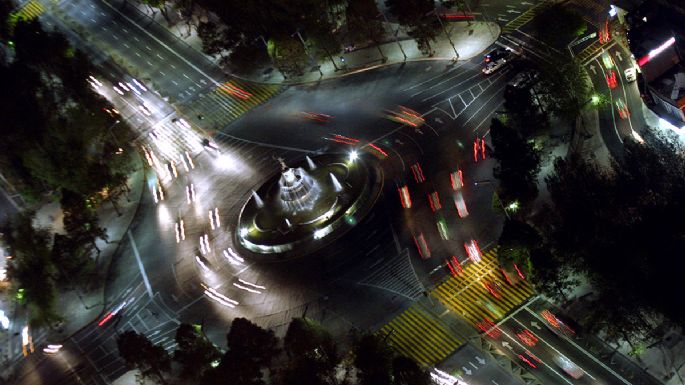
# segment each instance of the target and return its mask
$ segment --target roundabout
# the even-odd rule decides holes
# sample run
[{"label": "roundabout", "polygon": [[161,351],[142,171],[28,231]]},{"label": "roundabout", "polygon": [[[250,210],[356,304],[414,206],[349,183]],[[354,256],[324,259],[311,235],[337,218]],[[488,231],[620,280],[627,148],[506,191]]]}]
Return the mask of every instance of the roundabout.
[{"label": "roundabout", "polygon": [[263,259],[276,261],[309,254],[329,244],[354,227],[370,211],[382,191],[383,177],[381,169],[353,152],[349,154],[329,154],[312,157],[306,157],[296,164],[289,166],[282,159],[278,158],[281,170],[252,192],[251,196],[241,209],[236,228],[236,244]]}]

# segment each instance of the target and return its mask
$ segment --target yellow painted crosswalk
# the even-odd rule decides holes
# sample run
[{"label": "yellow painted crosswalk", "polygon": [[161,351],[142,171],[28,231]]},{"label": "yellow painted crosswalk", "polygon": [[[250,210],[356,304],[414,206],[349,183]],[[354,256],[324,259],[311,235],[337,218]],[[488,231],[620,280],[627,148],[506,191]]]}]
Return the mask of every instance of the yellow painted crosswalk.
[{"label": "yellow painted crosswalk", "polygon": [[579,53],[576,56],[578,60],[583,63],[597,54],[606,46],[612,42],[610,40],[606,43],[602,44],[598,38],[590,45],[585,48]]},{"label": "yellow painted crosswalk", "polygon": [[435,297],[449,309],[461,316],[475,326],[487,319],[494,321],[501,318],[508,312],[523,303],[534,294],[533,287],[526,281],[522,281],[511,284],[507,282],[499,268],[496,256],[497,249],[492,249],[483,255],[482,260],[476,264],[470,263],[463,269],[463,273],[455,277],[451,277],[435,289],[431,294]]},{"label": "yellow painted crosswalk", "polygon": [[17,11],[12,15],[15,19],[31,20],[41,15],[45,10],[42,4],[35,0],[31,0],[23,6]]},{"label": "yellow painted crosswalk", "polygon": [[220,128],[231,122],[244,113],[272,97],[282,90],[281,85],[273,85],[250,83],[237,80],[231,80],[220,85],[208,93],[194,100],[189,107],[193,110],[194,114],[201,115]]},{"label": "yellow painted crosswalk", "polygon": [[413,359],[423,365],[435,365],[447,357],[466,341],[460,341],[439,318],[426,313],[417,302],[416,303],[380,329],[379,333],[387,338],[392,347],[400,353]]},{"label": "yellow painted crosswalk", "polygon": [[543,1],[530,8],[517,17],[506,24],[502,29],[502,34],[510,33],[519,28],[527,23],[540,13],[551,6],[551,3],[547,1]]}]

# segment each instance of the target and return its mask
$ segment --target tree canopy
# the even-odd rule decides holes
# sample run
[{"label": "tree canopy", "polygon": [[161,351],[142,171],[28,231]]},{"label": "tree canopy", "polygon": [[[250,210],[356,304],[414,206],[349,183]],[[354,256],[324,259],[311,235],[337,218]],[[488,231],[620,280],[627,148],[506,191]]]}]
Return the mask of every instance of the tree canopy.
[{"label": "tree canopy", "polygon": [[537,175],[540,169],[540,152],[514,128],[495,118],[491,121],[490,134],[494,151],[492,155],[497,161],[497,165],[494,170],[494,175],[499,181],[498,193],[505,205],[515,202],[526,204],[533,201],[537,195]]},{"label": "tree canopy", "polygon": [[677,305],[680,300],[676,284],[685,262],[680,258],[673,258],[673,253],[685,247],[685,226],[682,221],[685,205],[680,198],[685,192],[685,166],[682,161],[682,148],[646,130],[643,134],[647,144],[642,144],[629,140],[625,142],[622,157],[614,162],[608,171],[589,161],[575,158],[555,161],[554,173],[546,179],[553,203],[553,211],[546,236],[550,240],[556,263],[553,269],[582,276],[596,289],[596,305],[592,324],[609,332],[610,336],[627,338],[643,336],[653,326],[650,321],[658,314],[664,315],[674,322],[685,323],[685,310]]}]

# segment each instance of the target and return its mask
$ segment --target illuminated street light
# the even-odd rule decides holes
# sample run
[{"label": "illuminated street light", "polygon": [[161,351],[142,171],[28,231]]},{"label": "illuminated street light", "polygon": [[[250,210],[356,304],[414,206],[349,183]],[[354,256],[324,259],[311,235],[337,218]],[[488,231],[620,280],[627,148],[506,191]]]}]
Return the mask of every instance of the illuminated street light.
[{"label": "illuminated street light", "polygon": [[357,160],[359,156],[356,150],[354,150],[350,152],[349,157],[349,161],[352,162],[356,161]]}]

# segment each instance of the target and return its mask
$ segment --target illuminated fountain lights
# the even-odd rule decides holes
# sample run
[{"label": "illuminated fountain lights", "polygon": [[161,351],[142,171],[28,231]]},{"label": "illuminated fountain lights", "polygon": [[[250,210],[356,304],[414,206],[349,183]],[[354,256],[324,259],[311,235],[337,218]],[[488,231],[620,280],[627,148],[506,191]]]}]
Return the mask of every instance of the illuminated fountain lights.
[{"label": "illuminated fountain lights", "polygon": [[313,158],[307,157],[296,165],[288,166],[282,159],[278,159],[281,169],[279,173],[268,180],[258,189],[252,191],[238,218],[236,237],[240,246],[254,253],[279,257],[308,254],[333,241],[360,221],[376,201],[382,189],[382,175],[380,169],[367,163],[355,154],[322,155]]}]

